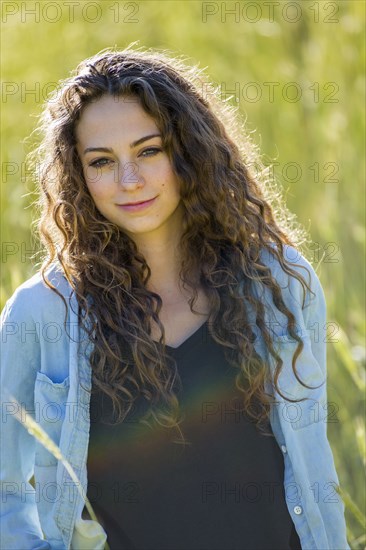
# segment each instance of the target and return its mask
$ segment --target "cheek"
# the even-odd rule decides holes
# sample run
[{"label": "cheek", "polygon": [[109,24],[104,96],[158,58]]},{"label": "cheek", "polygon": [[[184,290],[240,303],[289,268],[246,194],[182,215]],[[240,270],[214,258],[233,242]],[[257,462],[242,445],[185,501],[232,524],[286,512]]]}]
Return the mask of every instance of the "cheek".
[{"label": "cheek", "polygon": [[180,187],[178,179],[175,175],[171,168],[170,164],[167,162],[166,166],[161,170],[159,180],[161,190],[172,195],[180,195]]},{"label": "cheek", "polygon": [[110,181],[106,178],[100,175],[93,178],[89,177],[85,177],[86,184],[91,195],[95,201],[101,201],[110,197],[110,196],[113,191],[113,186]]},{"label": "cheek", "polygon": [[92,184],[88,184],[88,188],[91,195],[95,201],[103,201],[104,199],[108,198],[108,193],[106,188],[99,185]]}]

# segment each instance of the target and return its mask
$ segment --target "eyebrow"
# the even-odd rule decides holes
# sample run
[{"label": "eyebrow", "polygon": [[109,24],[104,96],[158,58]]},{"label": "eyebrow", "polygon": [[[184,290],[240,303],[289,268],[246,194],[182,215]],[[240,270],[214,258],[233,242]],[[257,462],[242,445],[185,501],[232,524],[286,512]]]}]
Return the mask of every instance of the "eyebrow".
[{"label": "eyebrow", "polygon": [[[140,138],[130,144],[130,148],[133,148],[137,146],[146,141],[155,137],[161,137],[161,134],[152,134]],[[85,153],[98,151],[103,152],[112,152],[112,148],[100,147],[89,147],[84,150],[84,155]]]}]

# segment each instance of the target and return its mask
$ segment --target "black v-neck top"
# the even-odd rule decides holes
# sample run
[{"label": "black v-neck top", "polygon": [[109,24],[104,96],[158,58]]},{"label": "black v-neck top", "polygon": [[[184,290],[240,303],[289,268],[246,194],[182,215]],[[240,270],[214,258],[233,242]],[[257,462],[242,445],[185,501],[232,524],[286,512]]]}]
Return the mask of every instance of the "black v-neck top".
[{"label": "black v-neck top", "polygon": [[[141,396],[123,422],[115,425],[104,424],[104,420],[112,422],[112,405],[110,399],[99,392],[91,396],[90,412],[91,424],[87,467],[88,475],[88,496],[99,520],[107,533],[110,550],[301,550],[301,545],[286,504],[284,490],[284,465],[282,453],[274,437],[264,436],[241,410],[241,392],[235,388],[235,376],[237,372],[225,359],[222,348],[210,336],[207,321],[176,349],[166,345],[167,352],[175,358],[183,389],[177,397],[185,415],[181,428],[190,445],[183,447],[171,441],[174,430],[158,426],[150,428],[138,421],[147,410],[145,399]],[[83,518],[89,518],[85,508]]]}]

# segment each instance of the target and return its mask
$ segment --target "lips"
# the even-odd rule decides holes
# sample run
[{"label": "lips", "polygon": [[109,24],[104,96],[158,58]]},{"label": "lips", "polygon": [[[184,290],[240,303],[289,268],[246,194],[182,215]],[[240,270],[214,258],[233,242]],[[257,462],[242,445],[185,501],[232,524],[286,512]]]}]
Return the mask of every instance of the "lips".
[{"label": "lips", "polygon": [[151,201],[152,200],[153,200],[153,198],[151,199],[147,199],[142,201],[131,203],[125,203],[118,206],[132,206],[140,204]]},{"label": "lips", "polygon": [[154,197],[154,198],[143,201],[142,202],[116,205],[120,208],[124,209],[125,211],[132,212],[139,212],[147,208],[154,203],[157,197]]}]

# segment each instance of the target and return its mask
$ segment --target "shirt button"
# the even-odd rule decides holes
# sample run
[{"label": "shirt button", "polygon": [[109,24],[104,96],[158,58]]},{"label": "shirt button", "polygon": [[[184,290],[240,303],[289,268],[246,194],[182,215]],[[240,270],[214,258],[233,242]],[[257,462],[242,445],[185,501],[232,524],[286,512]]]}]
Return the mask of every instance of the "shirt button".
[{"label": "shirt button", "polygon": [[299,506],[295,506],[294,508],[294,512],[296,515],[300,515],[302,512],[302,508]]},{"label": "shirt button", "polygon": [[287,449],[285,445],[281,445],[281,449],[283,453],[287,453]]}]

